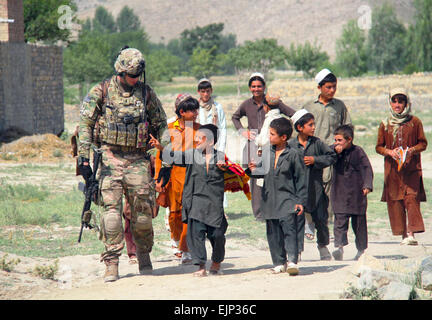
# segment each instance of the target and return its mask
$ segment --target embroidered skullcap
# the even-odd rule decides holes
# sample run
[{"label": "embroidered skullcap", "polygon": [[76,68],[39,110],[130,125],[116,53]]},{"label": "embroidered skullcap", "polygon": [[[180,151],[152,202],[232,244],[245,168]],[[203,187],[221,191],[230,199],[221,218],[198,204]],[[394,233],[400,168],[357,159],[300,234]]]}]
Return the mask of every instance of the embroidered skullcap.
[{"label": "embroidered skullcap", "polygon": [[191,94],[187,93],[182,93],[184,94],[179,94],[176,99],[175,102],[175,109],[177,110],[180,104],[185,101],[191,98],[193,98]]},{"label": "embroidered skullcap", "polygon": [[296,111],[292,117],[291,118],[292,121],[294,126],[295,126],[296,122],[302,118],[305,114],[310,113],[305,109],[301,109],[297,111]]}]

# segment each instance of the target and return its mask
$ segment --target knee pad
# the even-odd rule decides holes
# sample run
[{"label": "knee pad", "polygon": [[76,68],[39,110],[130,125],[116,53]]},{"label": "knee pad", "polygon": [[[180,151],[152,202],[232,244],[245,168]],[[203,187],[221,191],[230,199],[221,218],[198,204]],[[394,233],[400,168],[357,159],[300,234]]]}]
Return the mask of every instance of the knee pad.
[{"label": "knee pad", "polygon": [[102,216],[102,221],[101,225],[103,229],[106,240],[112,240],[119,238],[120,241],[122,237],[122,222],[120,214],[116,212],[110,211],[109,211]]}]

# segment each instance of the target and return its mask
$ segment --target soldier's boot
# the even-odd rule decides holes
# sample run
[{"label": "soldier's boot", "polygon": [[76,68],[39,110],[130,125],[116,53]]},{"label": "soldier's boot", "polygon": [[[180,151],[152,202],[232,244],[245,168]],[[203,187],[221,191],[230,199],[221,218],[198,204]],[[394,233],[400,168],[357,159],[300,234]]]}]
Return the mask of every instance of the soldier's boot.
[{"label": "soldier's boot", "polygon": [[105,260],[106,268],[106,269],[104,277],[104,282],[111,282],[115,281],[119,279],[118,266],[118,262],[106,261]]},{"label": "soldier's boot", "polygon": [[152,270],[153,270],[149,252],[144,252],[137,250],[137,257],[139,269],[139,273],[142,275],[145,275],[152,274]]}]

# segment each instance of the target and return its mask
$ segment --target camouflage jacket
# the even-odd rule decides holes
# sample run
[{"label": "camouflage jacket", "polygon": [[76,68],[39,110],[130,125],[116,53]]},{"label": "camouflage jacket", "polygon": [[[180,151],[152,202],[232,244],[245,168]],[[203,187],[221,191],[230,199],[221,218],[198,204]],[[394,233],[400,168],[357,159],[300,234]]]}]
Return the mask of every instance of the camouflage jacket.
[{"label": "camouflage jacket", "polygon": [[[78,156],[89,158],[91,145],[98,142],[95,139],[95,125],[99,122],[103,122],[106,109],[107,100],[114,99],[122,95],[125,91],[119,83],[115,75],[110,78],[96,85],[92,88],[84,99],[80,109],[79,140]],[[154,137],[160,141],[163,146],[169,143],[169,138],[167,127],[167,120],[165,112],[160,101],[151,87],[146,85],[147,98],[146,99],[146,110],[147,120],[149,124],[148,130]],[[132,92],[132,94],[135,98],[142,101],[143,84],[140,81]],[[150,150],[150,154],[156,153],[155,150]]]}]

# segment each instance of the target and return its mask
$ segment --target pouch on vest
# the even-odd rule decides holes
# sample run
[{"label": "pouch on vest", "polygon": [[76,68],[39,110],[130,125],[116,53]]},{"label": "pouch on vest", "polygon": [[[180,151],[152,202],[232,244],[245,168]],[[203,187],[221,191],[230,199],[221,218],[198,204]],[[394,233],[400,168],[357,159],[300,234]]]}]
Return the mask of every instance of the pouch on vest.
[{"label": "pouch on vest", "polygon": [[144,122],[142,122],[137,125],[137,131],[138,133],[136,142],[136,146],[137,148],[141,148],[145,147],[146,142],[148,137],[148,122],[142,123]]},{"label": "pouch on vest", "polygon": [[117,140],[117,128],[116,124],[111,122],[106,124],[106,133],[104,139],[105,137],[105,142],[109,144],[116,144]]},{"label": "pouch on vest", "polygon": [[126,129],[127,131],[127,141],[126,145],[129,147],[134,147],[136,146],[136,142],[137,132],[136,126],[134,123],[130,123],[132,124],[127,125]]},{"label": "pouch on vest", "polygon": [[127,134],[126,125],[124,124],[118,123],[117,126],[117,141],[115,144],[123,146],[126,146],[127,140]]}]

